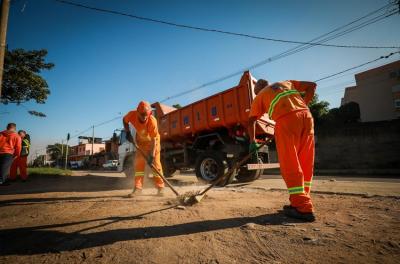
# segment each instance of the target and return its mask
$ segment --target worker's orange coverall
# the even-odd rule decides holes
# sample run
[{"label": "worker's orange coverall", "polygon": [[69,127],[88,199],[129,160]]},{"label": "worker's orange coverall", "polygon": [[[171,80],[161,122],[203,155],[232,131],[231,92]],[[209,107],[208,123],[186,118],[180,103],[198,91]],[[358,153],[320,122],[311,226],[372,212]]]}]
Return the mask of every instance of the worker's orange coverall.
[{"label": "worker's orange coverall", "polygon": [[[313,119],[307,105],[312,99],[316,85],[314,83],[295,81],[285,81],[273,84],[261,90],[254,100],[251,107],[250,117],[254,117],[259,118],[266,113],[276,122],[275,129],[275,138],[280,165],[281,173],[289,191],[291,206],[295,207],[298,211],[305,213],[313,212],[313,207],[310,195],[310,190],[312,183],[314,160],[314,130]],[[312,95],[305,93],[311,89]]]},{"label": "worker's orange coverall", "polygon": [[11,180],[15,180],[17,176],[17,171],[19,168],[19,173],[22,180],[27,180],[28,176],[27,171],[27,163],[29,151],[30,143],[29,139],[24,138],[26,139],[22,139],[22,148],[20,156],[16,157],[14,160],[10,169],[10,174],[9,179]]},{"label": "worker's orange coverall", "polygon": [[[145,167],[147,163],[146,159],[150,154],[152,146],[152,139],[155,138],[156,140],[155,153],[153,164],[156,169],[162,174],[163,172],[160,157],[160,136],[158,131],[158,127],[156,118],[151,115],[149,117],[145,123],[141,123],[138,118],[137,111],[135,110],[130,112],[124,116],[123,120],[125,124],[131,123],[136,130],[136,142],[139,148],[145,152],[146,156],[147,157],[143,157],[139,151],[136,151],[135,160],[135,188],[142,189],[143,185],[143,180],[145,172]],[[164,188],[164,183],[162,178],[155,173],[153,173],[154,177],[153,177],[155,186],[158,188]]]}]

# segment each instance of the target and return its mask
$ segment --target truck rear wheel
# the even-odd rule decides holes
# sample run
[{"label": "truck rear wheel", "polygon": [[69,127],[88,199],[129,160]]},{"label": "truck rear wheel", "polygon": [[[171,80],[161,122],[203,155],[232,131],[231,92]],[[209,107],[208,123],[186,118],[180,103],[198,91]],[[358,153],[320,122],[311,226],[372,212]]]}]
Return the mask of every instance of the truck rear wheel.
[{"label": "truck rear wheel", "polygon": [[[228,168],[227,163],[224,159],[222,154],[219,154],[215,152],[205,152],[198,157],[196,161],[195,171],[198,180],[202,182],[211,183],[215,182],[217,180],[221,177],[227,172]],[[222,182],[217,185],[219,186],[224,186],[230,182],[228,182],[231,177],[227,177],[227,179]]]},{"label": "truck rear wheel", "polygon": [[[241,183],[254,181],[260,178],[263,173],[263,170],[248,170],[246,165],[245,165],[240,168],[238,173],[236,176],[237,181]],[[258,158],[258,164],[263,163],[263,160],[260,158]],[[253,163],[253,162],[255,163],[254,161],[250,161]]]},{"label": "truck rear wheel", "polygon": [[174,173],[176,172],[176,168],[173,165],[172,160],[168,159],[161,158],[161,160],[164,176],[167,178],[173,177]]}]

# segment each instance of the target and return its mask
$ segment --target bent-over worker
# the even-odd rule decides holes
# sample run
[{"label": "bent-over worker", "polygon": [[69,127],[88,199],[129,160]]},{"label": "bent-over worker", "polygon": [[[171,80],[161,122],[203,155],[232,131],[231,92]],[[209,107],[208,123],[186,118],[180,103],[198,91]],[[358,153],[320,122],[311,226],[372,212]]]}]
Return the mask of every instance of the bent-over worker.
[{"label": "bent-over worker", "polygon": [[279,82],[269,85],[266,80],[261,79],[257,81],[254,90],[257,95],[251,106],[249,118],[250,151],[257,149],[257,145],[255,136],[256,126],[256,121],[267,112],[270,118],[276,122],[275,129],[275,139],[280,165],[281,174],[287,186],[289,194],[290,205],[284,206],[284,213],[288,216],[307,221],[315,221],[314,210],[310,195],[310,191],[312,183],[314,160],[314,125],[312,116],[308,106],[315,94],[316,84],[312,82],[298,81],[291,80]]},{"label": "bent-over worker", "polygon": [[[160,136],[158,130],[157,120],[152,114],[151,105],[147,102],[141,101],[138,105],[136,110],[131,111],[126,114],[123,119],[123,123],[127,138],[131,142],[135,141],[133,140],[129,127],[130,122],[136,130],[136,134],[135,138],[137,146],[145,153],[145,157],[138,151],[136,151],[135,160],[135,176],[133,192],[128,197],[132,197],[136,194],[140,193],[142,189],[145,172],[146,163],[153,164],[156,169],[162,174],[163,172],[160,157]],[[158,191],[158,196],[163,194],[164,183],[161,177],[154,173],[153,181]]]}]

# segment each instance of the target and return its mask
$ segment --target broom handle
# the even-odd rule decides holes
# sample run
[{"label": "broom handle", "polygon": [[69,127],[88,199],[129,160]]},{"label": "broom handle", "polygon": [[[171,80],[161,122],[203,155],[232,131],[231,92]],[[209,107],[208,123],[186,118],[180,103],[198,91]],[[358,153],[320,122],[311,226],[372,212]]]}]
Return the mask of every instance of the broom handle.
[{"label": "broom handle", "polygon": [[199,194],[199,195],[203,195],[218,184],[223,180],[227,177],[226,176],[231,174],[232,173],[238,168],[244,164],[252,155],[262,147],[266,145],[271,139],[268,140],[268,141],[261,143],[259,147],[248,154],[241,160],[235,164],[232,168],[219,179],[215,182],[210,185]]},{"label": "broom handle", "polygon": [[154,165],[149,163],[148,161],[148,157],[145,154],[143,150],[141,150],[135,142],[131,142],[133,143],[135,147],[146,160],[146,163],[155,171],[158,176],[160,176],[170,189],[174,192],[176,196],[178,196],[180,195],[177,191],[169,182],[158,170]]}]

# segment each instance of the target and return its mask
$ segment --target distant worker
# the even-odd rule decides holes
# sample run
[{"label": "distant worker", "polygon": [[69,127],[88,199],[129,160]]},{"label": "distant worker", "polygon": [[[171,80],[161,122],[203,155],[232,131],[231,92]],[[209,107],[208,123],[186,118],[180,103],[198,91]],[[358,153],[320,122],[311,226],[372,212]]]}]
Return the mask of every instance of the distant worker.
[{"label": "distant worker", "polygon": [[270,119],[276,121],[275,130],[275,138],[282,176],[287,186],[289,194],[290,206],[283,206],[284,212],[287,216],[307,221],[315,221],[314,210],[310,195],[310,191],[312,183],[314,160],[314,129],[313,118],[307,105],[311,102],[315,94],[316,84],[312,82],[298,81],[284,81],[275,83],[271,85],[265,80],[261,79],[257,81],[254,89],[257,96],[252,103],[249,118],[250,151],[254,151],[258,147],[255,136],[256,122],[263,114],[268,113]]},{"label": "distant worker", "polygon": [[4,186],[9,185],[8,177],[13,160],[19,156],[21,151],[21,138],[16,132],[16,123],[9,123],[6,130],[0,132],[0,186]]},{"label": "distant worker", "polygon": [[14,159],[10,172],[10,178],[8,178],[12,181],[16,180],[17,174],[17,170],[19,170],[19,174],[22,181],[24,182],[28,179],[27,170],[27,159],[29,154],[30,146],[30,136],[23,130],[18,131],[18,133],[21,138],[22,142],[22,146],[20,156]]},{"label": "distant worker", "polygon": [[[138,146],[146,155],[144,158],[139,151],[136,151],[135,160],[135,176],[133,192],[128,196],[131,197],[140,193],[142,189],[145,172],[146,162],[153,164],[156,169],[163,174],[160,157],[160,136],[158,130],[157,120],[152,114],[151,106],[148,102],[142,101],[137,105],[137,110],[128,112],[123,119],[123,123],[126,133],[128,142],[135,142],[128,127],[130,122],[136,131],[135,141]],[[163,195],[164,183],[161,177],[154,173],[153,178],[156,188],[158,188],[158,195]]]}]

